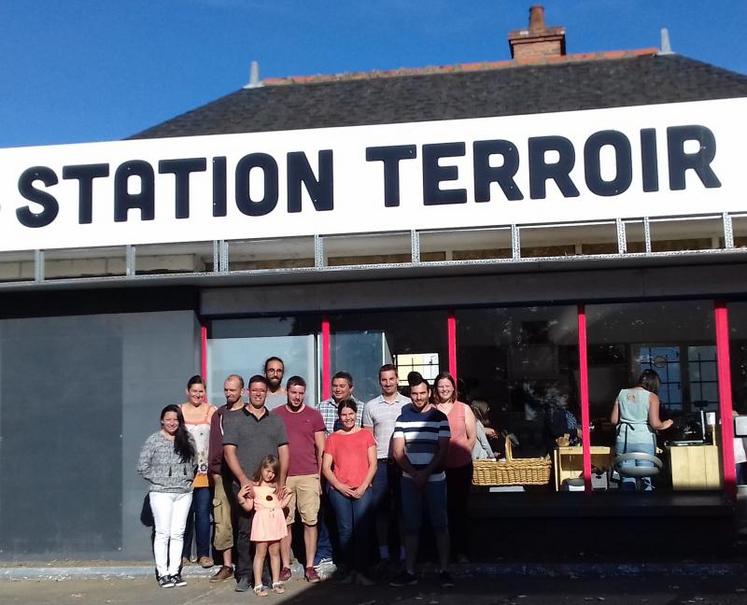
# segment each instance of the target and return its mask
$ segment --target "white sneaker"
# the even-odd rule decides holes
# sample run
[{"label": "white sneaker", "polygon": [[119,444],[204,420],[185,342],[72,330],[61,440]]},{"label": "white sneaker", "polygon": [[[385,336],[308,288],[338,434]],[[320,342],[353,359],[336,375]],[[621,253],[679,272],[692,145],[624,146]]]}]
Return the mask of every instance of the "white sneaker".
[{"label": "white sneaker", "polygon": [[337,567],[334,562],[331,558],[322,558],[318,564],[314,566],[315,570],[319,573],[328,576],[333,574],[337,571]]}]

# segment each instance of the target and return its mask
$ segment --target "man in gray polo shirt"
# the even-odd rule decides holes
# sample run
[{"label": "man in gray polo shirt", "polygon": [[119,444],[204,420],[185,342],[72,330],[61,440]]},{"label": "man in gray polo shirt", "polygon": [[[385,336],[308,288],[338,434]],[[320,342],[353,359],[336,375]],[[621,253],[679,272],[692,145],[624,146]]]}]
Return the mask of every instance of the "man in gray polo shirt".
[{"label": "man in gray polo shirt", "polygon": [[[286,476],[289,458],[288,440],[284,423],[281,419],[269,413],[265,406],[268,385],[266,377],[255,374],[248,383],[249,401],[242,411],[227,415],[224,419],[223,431],[224,459],[234,477],[233,493],[235,498],[239,488],[251,483],[251,479],[263,458],[271,453],[279,458],[281,471],[278,480]],[[236,591],[241,592],[247,591],[252,586],[250,577],[252,567],[250,533],[253,515],[240,508],[238,516],[237,559],[236,571],[237,577]],[[257,578],[254,583],[261,583],[261,579]],[[279,489],[285,488],[279,484]]]},{"label": "man in gray polo shirt", "polygon": [[392,457],[390,445],[396,421],[400,414],[403,406],[410,403],[410,399],[398,393],[398,377],[396,367],[392,364],[384,364],[379,371],[379,380],[382,394],[367,402],[365,406],[362,418],[363,427],[373,433],[377,443],[377,470],[373,483],[374,505],[377,511],[376,525],[380,560],[396,562],[400,559],[404,549],[400,543],[400,556],[389,551],[391,533],[399,534],[398,511],[399,499],[399,469]]}]

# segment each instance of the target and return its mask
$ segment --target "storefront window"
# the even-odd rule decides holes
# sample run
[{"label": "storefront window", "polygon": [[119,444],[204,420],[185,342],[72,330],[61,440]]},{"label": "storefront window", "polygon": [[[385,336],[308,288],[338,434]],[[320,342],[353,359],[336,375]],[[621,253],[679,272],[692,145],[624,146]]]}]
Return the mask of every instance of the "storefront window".
[{"label": "storefront window", "polygon": [[735,416],[734,425],[734,455],[736,467],[736,475],[737,485],[747,485],[747,322],[747,302],[728,303],[729,335],[732,397]]},{"label": "storefront window", "polygon": [[447,315],[446,311],[393,311],[386,312],[334,315],[329,317],[331,333],[331,372],[346,371],[352,373],[355,383],[355,396],[362,401],[368,401],[379,394],[378,373],[380,366],[386,363],[398,364],[401,389],[405,393],[407,373],[414,370],[419,372],[426,378],[448,368]]},{"label": "storefront window", "polygon": [[[470,401],[485,400],[490,408],[490,421],[499,434],[507,433],[514,439],[513,450],[517,457],[543,456],[553,451],[556,436],[553,432],[564,418],[566,409],[580,425],[578,378],[577,316],[576,306],[464,310],[456,312],[457,326],[457,365],[462,398]],[[501,452],[506,441],[502,436],[496,444]]]},{"label": "storefront window", "polygon": [[283,359],[285,367],[284,382],[292,375],[301,375],[307,382],[306,403],[316,403],[319,399],[319,369],[318,356],[320,318],[313,316],[284,317],[252,318],[214,320],[209,324],[208,343],[208,394],[211,402],[219,405],[224,402],[223,383],[227,375],[236,373],[248,380],[253,374],[262,374],[264,361],[272,355]]},{"label": "storefront window", "polygon": [[[656,456],[662,463],[661,471],[653,476],[653,488],[666,490],[719,489],[721,485],[719,442],[714,430],[719,405],[713,305],[712,301],[689,301],[685,302],[653,302],[629,304],[592,305],[586,306],[589,377],[590,416],[592,420],[591,445],[600,448],[609,447],[612,465],[621,445],[617,436],[628,427],[624,425],[613,426],[609,419],[612,407],[621,389],[633,387],[644,370],[654,370],[659,378],[660,418],[674,420],[672,427],[650,436],[656,443]],[[627,451],[635,451],[633,442],[638,443],[640,434],[631,431],[644,431],[646,436],[651,434],[643,416],[643,426],[635,425],[625,434],[632,435]],[[618,474],[609,488],[620,488],[622,479]],[[639,481],[636,485],[639,489],[648,487]]]}]

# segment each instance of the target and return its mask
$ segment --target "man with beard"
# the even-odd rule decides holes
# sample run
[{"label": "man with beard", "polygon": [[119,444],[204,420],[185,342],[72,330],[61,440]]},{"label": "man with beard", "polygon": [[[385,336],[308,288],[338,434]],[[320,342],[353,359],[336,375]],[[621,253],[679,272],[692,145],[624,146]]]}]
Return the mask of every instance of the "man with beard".
[{"label": "man with beard", "polygon": [[268,390],[265,404],[268,410],[272,410],[285,405],[287,401],[286,390],[282,385],[284,374],[284,363],[282,359],[273,355],[265,361],[264,368],[264,375],[268,382]]},{"label": "man with beard", "polygon": [[[314,561],[316,554],[318,533],[317,528],[321,491],[320,474],[325,435],[325,426],[320,413],[304,404],[306,385],[304,379],[298,376],[292,376],[286,384],[287,402],[285,406],[275,409],[272,414],[283,421],[288,435],[288,446],[291,454],[287,472],[281,479],[290,496],[289,510],[286,522],[290,526],[294,523],[296,510],[300,515],[304,528],[305,560],[305,579],[311,583],[319,582],[321,578],[314,567]],[[281,540],[281,555],[282,561],[281,580],[286,581],[290,576],[290,560],[291,532],[289,527],[288,535]]]},{"label": "man with beard", "polygon": [[446,588],[455,585],[448,571],[449,539],[447,511],[446,477],[444,467],[450,439],[450,430],[447,416],[430,403],[431,392],[428,383],[420,374],[410,380],[410,394],[412,402],[404,407],[396,422],[392,440],[392,455],[402,471],[401,482],[401,499],[405,541],[406,560],[404,571],[390,584],[394,586],[414,585],[419,581],[415,573],[420,531],[425,517],[429,519],[430,527],[434,533],[440,567],[439,580],[442,587]]}]

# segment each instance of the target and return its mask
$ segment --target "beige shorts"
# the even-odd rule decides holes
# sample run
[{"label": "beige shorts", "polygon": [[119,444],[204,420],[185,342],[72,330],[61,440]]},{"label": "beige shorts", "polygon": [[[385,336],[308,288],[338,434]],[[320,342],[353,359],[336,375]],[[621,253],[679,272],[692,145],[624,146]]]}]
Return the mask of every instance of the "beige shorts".
[{"label": "beige shorts", "polygon": [[[221,476],[213,476],[214,480],[213,516],[214,520],[214,531],[213,544],[215,549],[219,551],[230,549],[234,546],[231,507],[230,501],[232,488],[230,483],[224,483]],[[227,489],[230,493],[225,493]]]},{"label": "beige shorts", "polygon": [[300,514],[301,521],[306,525],[312,526],[317,524],[317,519],[320,507],[320,480],[318,475],[304,475],[287,477],[286,484],[290,497],[288,508],[288,514],[285,522],[289,525],[294,524],[296,508]]}]

